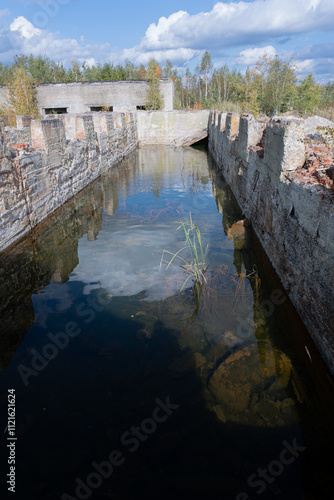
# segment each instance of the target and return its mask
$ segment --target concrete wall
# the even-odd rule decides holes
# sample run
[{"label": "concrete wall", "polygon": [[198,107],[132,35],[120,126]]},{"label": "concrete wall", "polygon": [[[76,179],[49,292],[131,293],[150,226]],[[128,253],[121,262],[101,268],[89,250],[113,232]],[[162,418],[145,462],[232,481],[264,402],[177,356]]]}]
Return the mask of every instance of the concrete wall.
[{"label": "concrete wall", "polygon": [[[212,112],[209,121],[209,148],[215,159],[220,170],[230,185],[246,217],[251,220],[254,229],[300,316],[331,371],[334,375],[334,296],[333,292],[334,274],[333,258],[334,252],[334,203],[333,182],[321,176],[325,170],[329,171],[333,162],[332,153],[326,161],[327,167],[313,168],[308,169],[305,163],[306,154],[304,140],[310,130],[307,123],[299,119],[273,119],[269,124],[259,123],[250,115],[239,115]],[[315,157],[320,154],[318,145],[314,150]]]},{"label": "concrete wall", "polygon": [[148,111],[138,112],[137,116],[138,130],[138,139],[140,145],[167,145],[182,146],[190,145],[208,136],[208,126],[209,110],[202,111],[175,111],[171,112],[159,111]]},{"label": "concrete wall", "polygon": [[[144,106],[148,82],[146,81],[112,81],[108,82],[85,82],[42,84],[37,87],[37,98],[40,111],[43,116],[46,108],[66,108],[68,113],[83,113],[90,112],[92,106],[96,107],[103,106],[113,106],[113,111],[136,111],[138,106]],[[164,110],[173,110],[174,92],[174,82],[170,79],[160,79],[160,89],[164,98]],[[6,101],[6,87],[0,87],[0,105]]]},{"label": "concrete wall", "polygon": [[[60,118],[49,118],[31,121],[21,120],[21,129],[6,132],[2,121],[0,121],[0,251],[6,248],[26,234],[44,219],[99,176],[135,148],[138,142],[136,120],[135,115],[123,113],[94,113],[83,115],[65,115]],[[13,139],[22,139],[30,134],[31,144],[13,144]]]}]

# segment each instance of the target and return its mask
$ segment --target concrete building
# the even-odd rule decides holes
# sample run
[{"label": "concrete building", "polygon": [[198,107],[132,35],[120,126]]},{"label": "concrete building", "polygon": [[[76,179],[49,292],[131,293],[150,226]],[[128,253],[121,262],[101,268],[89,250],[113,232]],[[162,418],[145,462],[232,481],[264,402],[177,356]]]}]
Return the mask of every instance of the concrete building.
[{"label": "concrete building", "polygon": [[[145,109],[145,99],[148,83],[146,80],[129,80],[125,81],[110,81],[88,82],[58,83],[50,83],[40,84],[37,88],[37,99],[41,115],[57,113],[81,113],[105,110],[124,112]],[[163,110],[168,111],[173,110],[174,92],[174,83],[170,78],[160,80],[160,89],[164,99],[164,105]],[[4,103],[6,99],[6,87],[2,86],[0,89],[0,105]]]}]

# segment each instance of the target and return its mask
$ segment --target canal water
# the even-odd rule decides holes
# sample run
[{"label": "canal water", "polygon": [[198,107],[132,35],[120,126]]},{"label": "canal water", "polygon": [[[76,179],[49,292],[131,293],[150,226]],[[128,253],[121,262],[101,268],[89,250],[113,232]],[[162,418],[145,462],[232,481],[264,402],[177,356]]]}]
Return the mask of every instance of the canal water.
[{"label": "canal water", "polygon": [[[333,499],[333,388],[329,374],[276,276],[268,260],[223,178],[216,173],[214,162],[202,148],[141,148],[66,204],[13,249],[0,255],[1,429],[1,497],[27,500],[112,499],[116,500],[173,499]],[[186,229],[200,252],[198,237],[206,254],[200,268],[206,270],[199,291],[195,287],[191,264],[195,262],[185,240]],[[13,483],[16,495],[8,490]]]}]

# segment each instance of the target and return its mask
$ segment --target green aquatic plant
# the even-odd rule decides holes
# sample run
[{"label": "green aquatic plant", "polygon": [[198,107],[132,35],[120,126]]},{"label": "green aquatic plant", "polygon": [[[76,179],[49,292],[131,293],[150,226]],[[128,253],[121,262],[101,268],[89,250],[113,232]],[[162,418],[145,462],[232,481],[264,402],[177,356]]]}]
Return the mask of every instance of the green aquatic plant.
[{"label": "green aquatic plant", "polygon": [[[190,212],[189,217],[189,221],[176,221],[180,224],[177,230],[183,228],[186,240],[186,244],[179,251],[175,253],[165,250],[163,252],[160,267],[163,262],[167,262],[167,270],[174,260],[178,259],[182,261],[182,265],[180,265],[184,272],[188,275],[182,285],[180,292],[181,293],[190,279],[192,279],[194,286],[194,295],[199,307],[202,288],[206,281],[205,275],[208,267],[205,262],[205,258],[208,248],[208,244],[204,252],[203,248],[201,234],[199,228],[193,221]],[[180,254],[187,249],[190,254],[190,261],[185,258]],[[164,254],[166,253],[172,256],[170,260],[168,261],[164,259]]]}]

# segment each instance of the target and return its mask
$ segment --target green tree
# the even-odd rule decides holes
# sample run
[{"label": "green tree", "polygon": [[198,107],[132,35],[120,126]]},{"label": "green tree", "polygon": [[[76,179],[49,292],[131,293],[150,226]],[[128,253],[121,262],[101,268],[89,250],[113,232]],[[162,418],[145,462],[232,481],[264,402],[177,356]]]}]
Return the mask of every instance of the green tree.
[{"label": "green tree", "polygon": [[320,105],[322,107],[333,106],[334,104],[334,82],[329,82],[324,86],[322,90],[322,99]]},{"label": "green tree", "polygon": [[125,74],[125,78],[128,80],[133,80],[138,78],[138,71],[134,64],[128,59],[126,59],[125,62],[125,69],[124,67]]},{"label": "green tree", "polygon": [[322,97],[322,90],[320,85],[315,83],[314,76],[310,73],[307,77],[300,81],[299,85],[297,86],[296,109],[302,114],[308,113],[312,112],[315,107],[318,106],[321,101]]},{"label": "green tree", "polygon": [[269,115],[286,111],[294,103],[296,92],[296,83],[297,79],[296,72],[296,67],[293,59],[285,61],[277,56],[271,58],[266,55],[259,59],[252,69],[257,75],[257,79],[256,83],[257,87],[260,105],[263,111]]},{"label": "green tree", "polygon": [[240,86],[240,98],[242,95],[242,102],[241,100],[242,108],[246,111],[252,113],[256,117],[259,112],[259,76],[257,72],[252,68],[247,68],[245,76]]},{"label": "green tree", "polygon": [[166,64],[163,70],[163,77],[166,78],[170,78],[175,82],[178,75],[177,74],[177,69],[174,69],[173,65],[171,61],[172,60],[167,59],[166,62]]},{"label": "green tree", "polygon": [[37,57],[30,55],[28,59],[27,65],[27,69],[33,78],[33,79],[36,84],[54,82],[54,76],[53,65],[50,59],[46,57],[38,56]]},{"label": "green tree", "polygon": [[153,57],[148,64],[147,73],[148,85],[145,102],[146,109],[157,110],[161,109],[163,106],[163,98],[162,94],[160,90],[160,78],[162,73],[161,69],[156,60]]},{"label": "green tree", "polygon": [[208,84],[210,77],[210,72],[212,68],[212,63],[211,56],[207,50],[203,55],[200,66],[200,71],[201,77],[205,84],[205,97],[207,100],[208,96]]},{"label": "green tree", "polygon": [[5,85],[5,83],[9,78],[12,72],[11,68],[7,65],[2,65],[4,64],[0,63],[0,85]]},{"label": "green tree", "polygon": [[28,63],[28,57],[22,54],[20,55],[16,55],[14,56],[14,60],[13,69],[17,68],[18,67],[22,67],[26,69],[27,69]]}]

